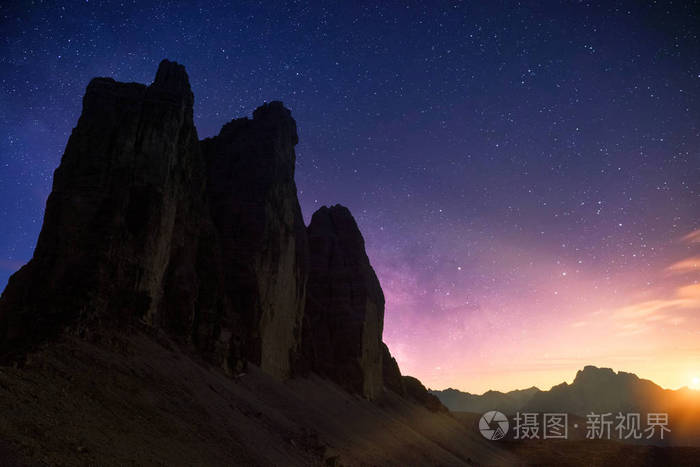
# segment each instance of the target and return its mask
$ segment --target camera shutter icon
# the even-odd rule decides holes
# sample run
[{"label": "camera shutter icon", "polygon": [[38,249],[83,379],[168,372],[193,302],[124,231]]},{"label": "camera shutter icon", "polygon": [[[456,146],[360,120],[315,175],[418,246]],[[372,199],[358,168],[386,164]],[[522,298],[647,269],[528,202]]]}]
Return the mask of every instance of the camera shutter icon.
[{"label": "camera shutter icon", "polygon": [[495,411],[490,411],[483,414],[479,421],[479,430],[484,438],[491,440],[499,440],[505,437],[509,429],[509,423],[507,418],[503,413],[493,410]]}]

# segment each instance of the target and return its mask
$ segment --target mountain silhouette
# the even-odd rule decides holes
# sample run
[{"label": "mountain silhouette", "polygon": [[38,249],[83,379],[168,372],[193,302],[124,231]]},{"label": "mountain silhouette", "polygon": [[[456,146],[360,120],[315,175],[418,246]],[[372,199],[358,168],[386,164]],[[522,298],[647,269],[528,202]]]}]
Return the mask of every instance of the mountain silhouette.
[{"label": "mountain silhouette", "polygon": [[620,412],[671,411],[685,406],[699,393],[686,388],[675,390],[665,389],[649,380],[639,378],[636,374],[621,371],[616,372],[609,368],[600,368],[589,365],[578,371],[571,385],[564,382],[546,391],[533,387],[522,390],[516,390],[505,393],[497,391],[488,391],[481,395],[470,394],[453,389],[431,390],[451,411],[478,412],[495,408],[508,413],[528,410],[544,412],[551,411],[562,411],[583,416],[589,413]]},{"label": "mountain silhouette", "polygon": [[462,426],[418,380],[402,373],[383,340],[384,294],[366,252],[363,236],[349,208],[339,205],[320,208],[304,226],[294,178],[298,133],[291,111],[278,101],[264,103],[249,117],[233,119],[216,136],[199,141],[193,118],[194,98],[184,66],[163,59],[150,86],[95,77],[87,86],[81,115],[56,169],[40,235],[32,259],[11,277],[0,300],[0,464],[99,465],[361,465],[409,464],[420,458],[431,464],[449,465],[512,460],[513,456]]},{"label": "mountain silhouette", "polygon": [[609,368],[600,368],[593,366],[587,366],[579,370],[571,384],[564,382],[547,390],[541,390],[535,387],[508,392],[488,391],[480,395],[463,392],[451,388],[444,390],[430,390],[446,407],[455,412],[483,413],[490,410],[497,410],[507,414],[526,413],[568,413],[580,420],[580,425],[584,426],[587,414],[639,414],[644,417],[650,413],[667,413],[672,433],[666,440],[676,444],[700,445],[700,392],[684,388],[676,390],[665,389],[649,380],[640,378],[635,374],[621,371],[616,372]]}]

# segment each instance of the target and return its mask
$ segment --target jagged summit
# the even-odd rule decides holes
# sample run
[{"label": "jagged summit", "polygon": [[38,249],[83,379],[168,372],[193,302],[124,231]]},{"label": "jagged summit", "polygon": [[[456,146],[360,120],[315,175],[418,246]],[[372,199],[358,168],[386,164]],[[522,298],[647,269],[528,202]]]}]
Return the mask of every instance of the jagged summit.
[{"label": "jagged summit", "polygon": [[[351,230],[359,232],[359,229],[353,216],[348,208],[340,204],[326,206],[326,205],[321,206],[312,216],[311,224],[314,222],[313,217],[317,217],[318,218],[317,222],[327,223],[328,222],[332,223],[337,222],[347,222]],[[359,240],[365,241],[360,233],[359,237],[354,236]]]},{"label": "jagged summit", "polygon": [[637,375],[621,371],[620,372],[616,372],[610,368],[598,367],[591,365],[586,365],[583,369],[578,371],[572,385],[593,384],[593,385],[610,384],[617,382],[630,381],[635,381],[639,379]]},{"label": "jagged summit", "polygon": [[[234,119],[223,125],[218,135],[202,140],[202,148],[212,170],[227,170],[229,174],[234,170],[240,173],[247,172],[244,182],[248,184],[257,183],[256,179],[250,179],[249,175],[253,174],[257,177],[270,177],[283,179],[287,182],[294,182],[296,156],[294,148],[298,142],[297,126],[289,110],[279,100],[261,105],[253,113],[253,118],[243,117]],[[247,154],[246,158],[240,155]],[[293,196],[296,197],[296,188]]]},{"label": "jagged summit", "polygon": [[265,102],[253,111],[253,119],[263,121],[261,120],[276,121],[285,120],[290,123],[294,123],[291,113],[291,110],[285,107],[283,101],[273,101],[269,102]]},{"label": "jagged summit", "polygon": [[253,113],[253,119],[266,127],[275,131],[282,131],[290,140],[293,145],[298,144],[298,137],[296,123],[291,115],[291,111],[285,107],[281,101],[274,101],[264,104],[256,109]]},{"label": "jagged summit", "polygon": [[165,59],[160,63],[154,80],[152,86],[165,90],[171,91],[175,93],[180,93],[184,94],[191,93],[191,89],[188,76],[184,66],[176,62]]},{"label": "jagged summit", "polygon": [[86,113],[85,103],[96,99],[98,104],[104,104],[104,101],[123,100],[129,100],[140,102],[144,100],[156,100],[162,103],[169,102],[178,106],[184,104],[184,109],[190,112],[194,102],[194,96],[191,89],[188,75],[183,65],[165,59],[161,61],[156,73],[154,80],[149,86],[139,83],[125,83],[119,82],[109,77],[97,77],[92,79],[88,85],[83,103],[83,114]]}]

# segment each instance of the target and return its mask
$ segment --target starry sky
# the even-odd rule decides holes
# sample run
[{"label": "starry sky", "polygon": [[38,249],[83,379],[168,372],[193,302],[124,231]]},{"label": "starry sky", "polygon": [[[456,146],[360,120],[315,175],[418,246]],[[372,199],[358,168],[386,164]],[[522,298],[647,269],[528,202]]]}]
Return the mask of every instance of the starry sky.
[{"label": "starry sky", "polygon": [[306,221],[320,205],[340,203],[349,207],[357,219],[387,299],[384,337],[405,374],[415,375],[431,388],[453,387],[472,392],[552,385],[572,378],[586,363],[634,372],[670,388],[688,385],[700,372],[700,7],[698,2],[585,1],[479,2],[437,1],[326,2],[241,2],[92,1],[1,2],[0,10],[0,287],[33,253],[54,171],[80,112],[84,88],[95,75],[150,84],[161,58],[186,64],[195,96],[195,120],[201,138],[213,135],[230,119],[248,115],[264,101],[280,99],[291,109],[300,129],[296,181]]}]

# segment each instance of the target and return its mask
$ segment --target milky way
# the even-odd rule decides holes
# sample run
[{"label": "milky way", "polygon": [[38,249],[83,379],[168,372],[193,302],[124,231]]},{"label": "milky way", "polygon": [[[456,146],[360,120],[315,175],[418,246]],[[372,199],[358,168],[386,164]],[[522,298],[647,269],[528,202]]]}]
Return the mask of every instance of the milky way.
[{"label": "milky way", "polygon": [[80,113],[83,90],[94,75],[149,84],[162,57],[186,64],[196,97],[195,119],[201,137],[211,136],[231,118],[249,115],[261,102],[279,99],[291,108],[300,130],[296,179],[306,220],[322,204],[344,203],[356,215],[387,298],[385,338],[405,373],[414,374],[434,388],[452,386],[471,391],[554,384],[570,378],[586,363],[636,372],[671,388],[686,385],[700,372],[700,50],[698,6],[692,2],[643,4],[639,2],[430,2],[236,3],[86,2],[28,6],[7,1],[0,5],[2,40],[0,58],[0,285],[32,256],[54,170]]}]

